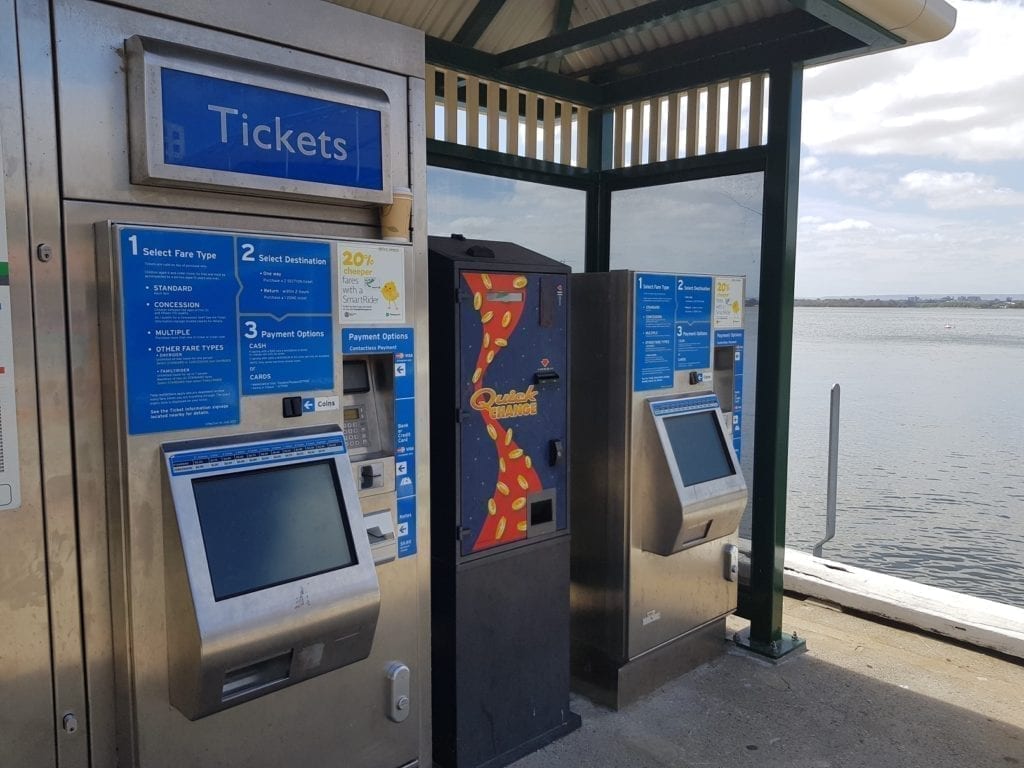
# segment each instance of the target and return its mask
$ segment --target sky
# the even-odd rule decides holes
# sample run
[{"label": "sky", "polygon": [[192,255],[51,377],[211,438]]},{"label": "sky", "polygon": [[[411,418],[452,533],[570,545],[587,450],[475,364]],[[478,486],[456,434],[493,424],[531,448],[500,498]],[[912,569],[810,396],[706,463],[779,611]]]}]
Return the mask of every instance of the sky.
[{"label": "sky", "polygon": [[954,32],[940,41],[815,68],[805,71],[802,140],[796,296],[906,294],[1024,294],[1024,0],[949,0],[959,13]]}]

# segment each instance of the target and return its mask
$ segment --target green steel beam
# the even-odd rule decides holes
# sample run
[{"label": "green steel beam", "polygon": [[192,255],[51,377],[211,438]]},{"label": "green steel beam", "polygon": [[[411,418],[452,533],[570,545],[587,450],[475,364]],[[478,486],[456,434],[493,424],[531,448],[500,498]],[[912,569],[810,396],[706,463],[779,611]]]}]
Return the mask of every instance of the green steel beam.
[{"label": "green steel beam", "polygon": [[589,107],[602,106],[602,90],[597,86],[539,68],[526,68],[506,71],[499,66],[495,55],[455,44],[451,42],[428,36],[425,42],[426,61],[431,64],[456,70],[462,73],[474,75],[524,89],[571,101]]},{"label": "green steel beam", "polygon": [[768,137],[764,192],[758,331],[751,548],[751,583],[746,603],[751,624],[748,645],[756,649],[782,648],[783,575],[785,546],[789,413],[792,355],[792,344],[803,68],[799,62],[775,65],[770,71]]},{"label": "green steel beam", "polygon": [[553,28],[553,34],[559,34],[565,33],[569,28],[574,5],[574,0],[558,0],[558,4],[556,10],[556,16]]},{"label": "green steel beam", "polygon": [[790,0],[793,5],[857,39],[873,50],[882,50],[906,44],[906,40],[893,33],[866,17],[836,0]]},{"label": "green steel beam", "polygon": [[763,146],[746,148],[628,167],[605,171],[603,175],[609,187],[613,191],[646,187],[763,171],[766,165],[767,151]]},{"label": "green steel beam", "polygon": [[861,42],[838,30],[828,27],[819,27],[814,29],[767,41],[738,50],[724,50],[699,60],[675,63],[671,67],[619,80],[603,87],[603,102],[608,105],[619,104],[765,71],[774,65],[794,63],[802,67],[802,62],[840,51],[845,51],[864,47]]},{"label": "green steel beam", "polygon": [[591,173],[592,182],[587,190],[585,234],[585,271],[590,272],[608,272],[610,261],[610,230],[611,192],[605,180],[603,169],[611,165],[612,151],[611,147],[613,116],[610,110],[595,110],[590,111],[588,118],[587,170]]},{"label": "green steel beam", "polygon": [[522,157],[501,152],[470,147],[433,139],[427,139],[427,157],[428,165],[489,175],[582,190],[588,189],[592,182],[592,174],[586,169]]},{"label": "green steel beam", "polygon": [[497,55],[499,66],[513,68],[541,64],[551,57],[557,57],[588,48],[686,16],[729,4],[728,0],[654,0],[643,5],[577,27],[571,30],[511,49]]},{"label": "green steel beam", "polygon": [[[552,29],[552,35],[556,35],[564,33],[568,31],[570,25],[572,12],[574,7],[574,0],[558,0],[555,20]],[[543,67],[549,71],[554,72],[559,72],[564,57],[560,55],[549,59]],[[578,80],[578,76],[574,75]]]},{"label": "green steel beam", "polygon": [[453,38],[452,42],[464,46],[473,47],[493,21],[504,5],[507,0],[479,0],[459,30]]}]

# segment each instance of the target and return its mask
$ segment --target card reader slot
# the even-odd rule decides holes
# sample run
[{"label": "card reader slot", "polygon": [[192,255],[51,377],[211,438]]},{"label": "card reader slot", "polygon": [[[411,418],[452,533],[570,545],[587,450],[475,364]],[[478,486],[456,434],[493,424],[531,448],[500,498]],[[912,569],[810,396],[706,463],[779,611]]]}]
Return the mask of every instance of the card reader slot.
[{"label": "card reader slot", "polygon": [[289,676],[293,652],[291,650],[286,653],[249,665],[225,672],[221,701],[227,701],[252,692],[273,684],[287,680]]}]

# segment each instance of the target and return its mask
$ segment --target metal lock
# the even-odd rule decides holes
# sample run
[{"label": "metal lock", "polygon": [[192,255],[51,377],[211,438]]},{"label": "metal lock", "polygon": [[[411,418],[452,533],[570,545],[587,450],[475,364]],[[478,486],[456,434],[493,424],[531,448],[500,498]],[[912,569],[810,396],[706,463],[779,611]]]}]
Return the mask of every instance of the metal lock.
[{"label": "metal lock", "polygon": [[387,668],[388,688],[388,718],[397,723],[402,722],[408,718],[411,709],[410,688],[410,670],[406,664],[395,661]]},{"label": "metal lock", "polygon": [[723,575],[726,580],[734,583],[738,579],[739,563],[739,548],[734,544],[728,544],[723,548],[724,562],[724,571]]}]

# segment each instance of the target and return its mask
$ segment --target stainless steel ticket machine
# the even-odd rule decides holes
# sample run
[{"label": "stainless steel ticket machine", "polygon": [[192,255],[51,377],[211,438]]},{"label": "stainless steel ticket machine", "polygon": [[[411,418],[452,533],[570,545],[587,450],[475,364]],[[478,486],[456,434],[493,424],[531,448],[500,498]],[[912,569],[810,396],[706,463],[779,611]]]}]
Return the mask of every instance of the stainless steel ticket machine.
[{"label": "stainless steel ticket machine", "polygon": [[[742,280],[707,276],[619,272],[573,275],[572,340],[573,349],[571,491],[575,502],[572,544],[572,657],[574,686],[612,706],[621,707],[722,650],[725,618],[736,606],[738,561],[736,533],[748,494],[737,456],[739,419],[735,436],[715,393],[714,340],[732,341],[729,387],[741,386],[742,318]],[[730,392],[730,409],[738,414],[742,397]],[[730,328],[739,335],[722,337],[718,333]]]},{"label": "stainless steel ticket machine", "polygon": [[[19,368],[18,390],[46,392],[44,411],[30,417],[47,449],[45,464],[21,471],[27,504],[38,505],[42,480],[57,548],[51,550],[52,626],[24,614],[25,639],[55,638],[44,663],[20,674],[40,695],[18,692],[17,739],[0,747],[3,765],[180,766],[413,766],[430,758],[429,528],[416,522],[428,514],[424,82],[423,33],[318,0],[269,0],[261,2],[30,0],[17,4],[17,41],[11,43],[9,4],[0,3],[0,128],[9,168],[30,168],[11,188],[31,186],[31,204],[8,197],[8,222],[32,220],[32,284],[19,286],[18,311],[33,314]],[[379,216],[397,188],[413,192],[412,229],[385,241]],[[82,592],[58,589],[64,573],[74,573]],[[12,680],[4,648],[0,681]]]}]

